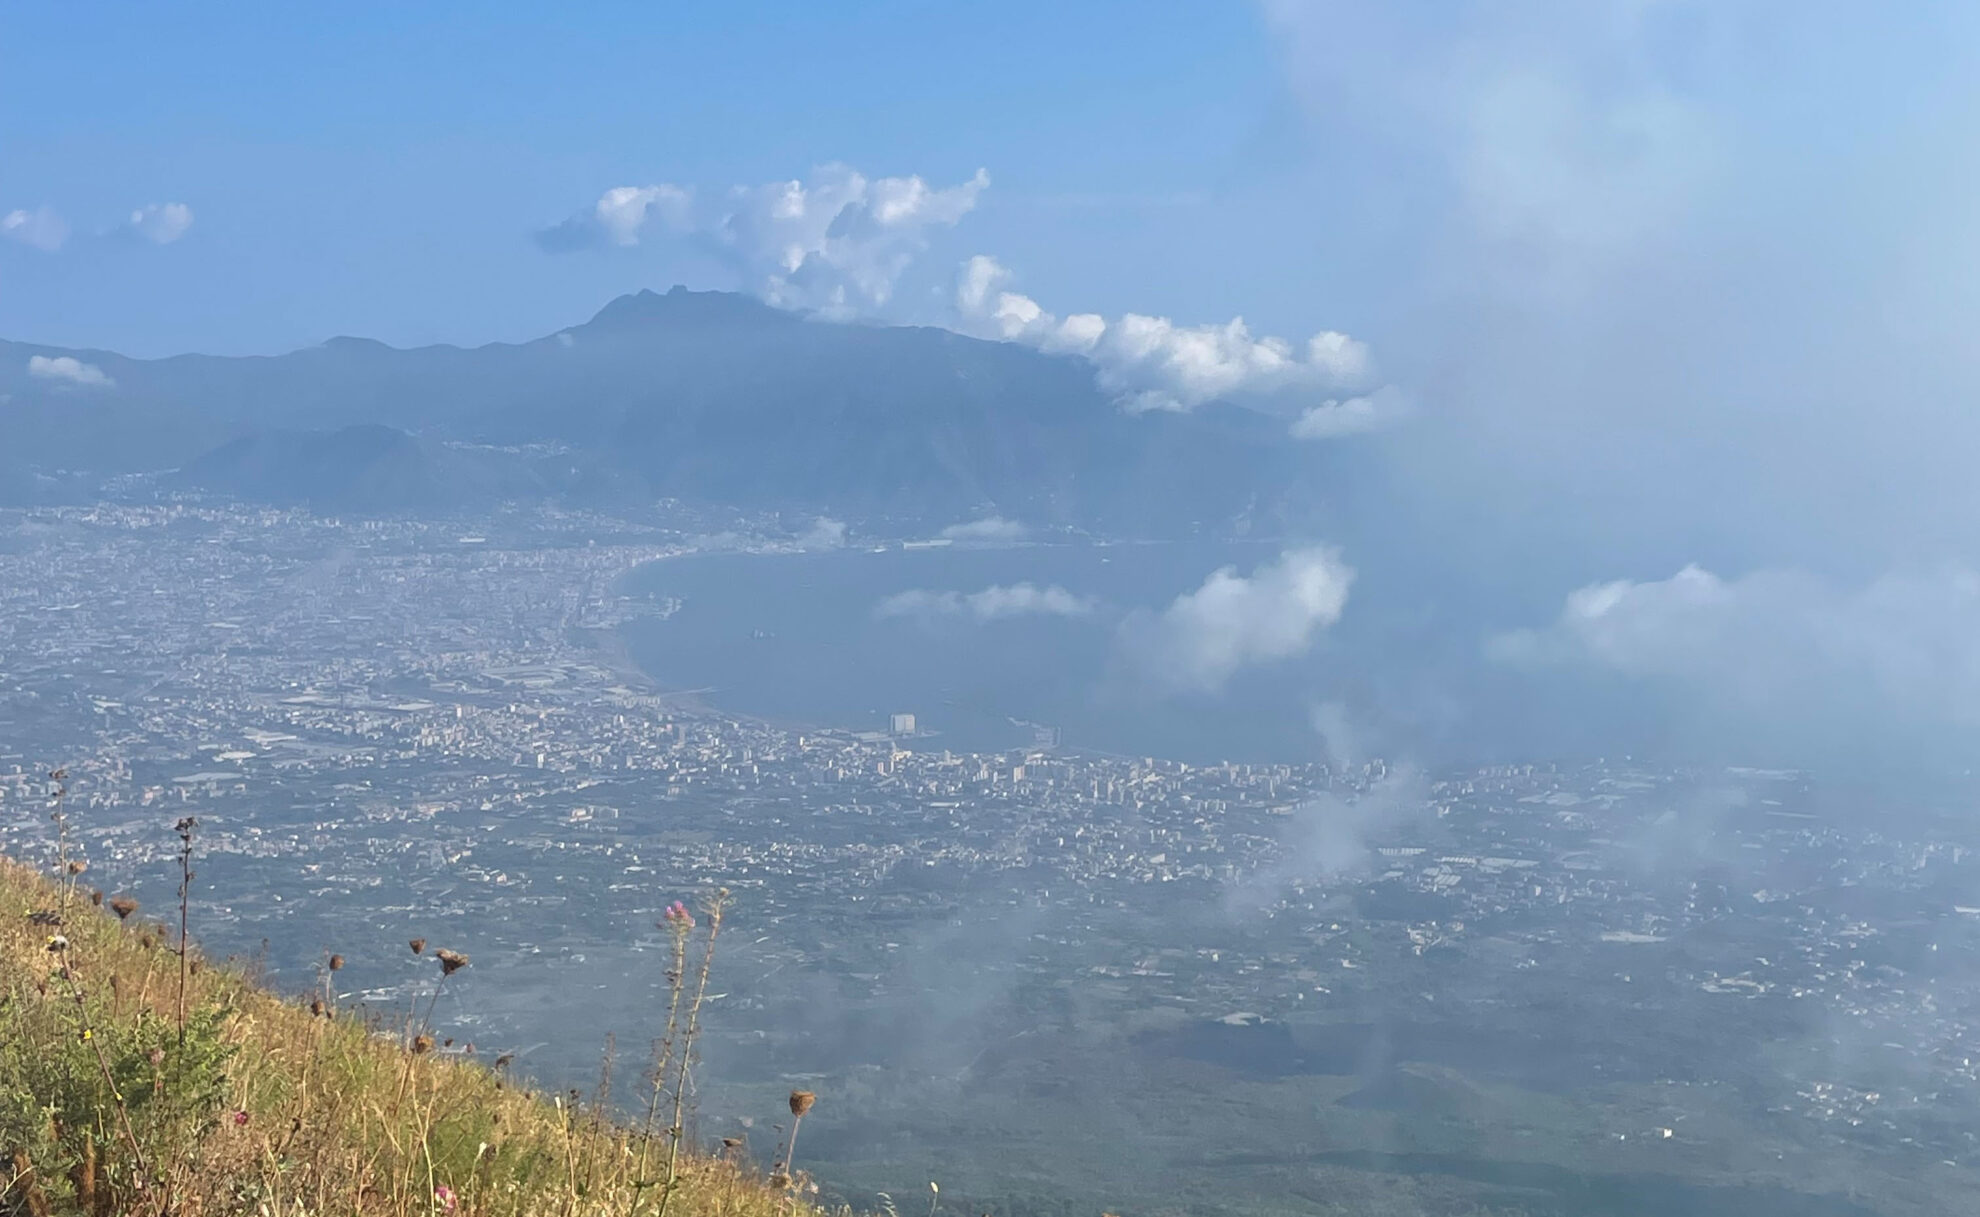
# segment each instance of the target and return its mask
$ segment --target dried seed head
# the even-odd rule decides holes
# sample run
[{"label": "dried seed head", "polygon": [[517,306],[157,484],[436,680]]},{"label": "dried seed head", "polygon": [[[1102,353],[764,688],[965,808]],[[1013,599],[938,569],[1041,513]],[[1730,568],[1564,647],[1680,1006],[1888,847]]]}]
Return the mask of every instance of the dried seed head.
[{"label": "dried seed head", "polygon": [[312,1016],[321,1017],[325,1015],[325,1006],[322,1000],[319,998],[311,1001],[309,1007]]},{"label": "dried seed head", "polygon": [[110,901],[110,907],[121,920],[127,920],[139,907],[139,902],[128,895],[120,895]]},{"label": "dried seed head", "polygon": [[333,954],[329,956],[328,965],[329,970],[333,972],[341,970],[345,962],[344,957],[340,954]]},{"label": "dried seed head", "polygon": [[413,1039],[412,1050],[415,1055],[424,1054],[432,1050],[434,1043],[432,1036],[425,1034],[420,1034]]},{"label": "dried seed head", "polygon": [[71,860],[66,865],[66,870],[69,875],[74,876],[79,875],[86,870],[88,865],[86,861],[80,860]]},{"label": "dried seed head", "polygon": [[470,958],[465,954],[445,949],[435,951],[435,957],[440,963],[443,976],[451,975],[455,972],[467,966]]},{"label": "dried seed head", "polygon": [[93,906],[100,907],[104,904],[104,894],[100,889],[92,890],[90,898]]},{"label": "dried seed head", "polygon": [[414,938],[409,941],[409,946],[413,954],[418,955],[422,954],[425,950],[426,942],[425,938]]},{"label": "dried seed head", "polygon": [[789,1097],[789,1108],[794,1117],[802,1117],[811,1109],[816,1100],[816,1095],[812,1092],[801,1090],[793,1090]]}]

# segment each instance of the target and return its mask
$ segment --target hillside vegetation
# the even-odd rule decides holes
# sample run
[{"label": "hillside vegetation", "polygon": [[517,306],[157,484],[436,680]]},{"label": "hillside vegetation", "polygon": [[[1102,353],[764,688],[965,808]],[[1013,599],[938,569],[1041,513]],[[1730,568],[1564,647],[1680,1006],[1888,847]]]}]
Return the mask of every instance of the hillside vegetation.
[{"label": "hillside vegetation", "polygon": [[[691,1016],[703,942],[719,922],[670,909],[677,942],[672,1048],[641,1091],[641,1118],[629,1123],[577,1095],[545,1097],[511,1083],[498,1064],[484,1064],[435,1042],[420,1018],[425,1001],[390,1024],[334,1010],[320,997],[287,1001],[257,984],[248,971],[181,952],[181,909],[154,920],[120,897],[91,891],[80,862],[54,880],[0,858],[0,1213],[3,1217],[250,1214],[287,1217],[345,1214],[589,1215],[695,1217],[815,1217],[805,1178],[697,1150],[681,1127],[691,1121]],[[420,944],[394,944],[434,958],[434,992],[467,958]],[[810,1104],[809,1094],[792,1095],[793,1113]]]}]

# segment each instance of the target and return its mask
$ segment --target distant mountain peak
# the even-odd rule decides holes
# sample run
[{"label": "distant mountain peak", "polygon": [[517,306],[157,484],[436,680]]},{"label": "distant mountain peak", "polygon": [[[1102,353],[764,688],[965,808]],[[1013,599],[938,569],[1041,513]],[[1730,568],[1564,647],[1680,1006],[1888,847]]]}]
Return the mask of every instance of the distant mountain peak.
[{"label": "distant mountain peak", "polygon": [[774,308],[755,297],[739,293],[716,291],[693,291],[677,284],[663,294],[647,289],[615,298],[598,311],[583,328],[593,330],[623,330],[657,325],[678,326],[763,326],[789,324],[800,320],[799,315]]},{"label": "distant mountain peak", "polygon": [[323,349],[333,351],[361,352],[389,351],[393,349],[387,344],[374,338],[346,335],[340,335],[329,338],[320,344]]}]

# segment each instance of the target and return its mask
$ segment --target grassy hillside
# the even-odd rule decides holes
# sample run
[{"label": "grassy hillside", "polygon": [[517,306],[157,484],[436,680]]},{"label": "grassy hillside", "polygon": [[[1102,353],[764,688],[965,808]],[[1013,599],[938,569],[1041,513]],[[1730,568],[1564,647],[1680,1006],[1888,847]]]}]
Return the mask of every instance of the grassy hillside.
[{"label": "grassy hillside", "polygon": [[[573,1096],[544,1097],[511,1084],[499,1067],[456,1054],[427,1034],[418,1007],[390,1026],[332,1010],[319,999],[286,1000],[257,985],[246,972],[179,951],[179,910],[136,910],[120,897],[93,893],[80,869],[54,880],[0,858],[0,1217],[53,1214],[310,1217],[335,1214],[616,1215],[814,1217],[804,1179],[699,1152],[669,1130],[680,1126],[674,1096],[679,1058],[661,1071],[654,1119],[628,1124]],[[675,1042],[685,1042],[701,947],[711,926],[681,909],[671,919],[677,931]],[[438,987],[466,958],[422,946]]]}]

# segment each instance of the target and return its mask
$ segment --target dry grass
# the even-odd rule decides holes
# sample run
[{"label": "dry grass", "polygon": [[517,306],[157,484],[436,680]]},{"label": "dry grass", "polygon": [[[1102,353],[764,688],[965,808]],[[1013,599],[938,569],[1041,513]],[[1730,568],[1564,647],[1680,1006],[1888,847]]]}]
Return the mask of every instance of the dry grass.
[{"label": "dry grass", "polygon": [[681,1134],[642,1128],[518,1088],[480,1063],[432,1052],[423,1027],[378,1028],[326,1009],[323,1016],[270,993],[239,972],[180,955],[174,927],[96,906],[72,874],[59,883],[0,858],[0,1217],[72,1214],[172,1217],[456,1214],[525,1217],[655,1214],[664,1202],[675,1217],[815,1217],[798,1184],[777,1187],[743,1164],[682,1147],[670,1188],[665,1169]]}]

